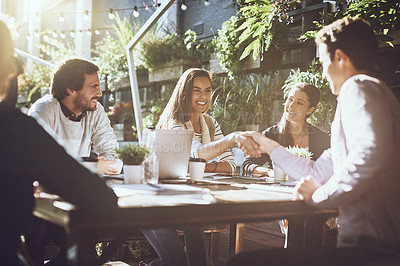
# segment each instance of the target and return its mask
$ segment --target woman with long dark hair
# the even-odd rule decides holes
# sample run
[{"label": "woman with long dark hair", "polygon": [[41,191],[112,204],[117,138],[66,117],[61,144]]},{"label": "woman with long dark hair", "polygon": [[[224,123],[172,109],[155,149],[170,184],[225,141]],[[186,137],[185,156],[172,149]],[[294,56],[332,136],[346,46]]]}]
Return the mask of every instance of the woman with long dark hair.
[{"label": "woman with long dark hair", "polygon": [[197,68],[192,68],[185,71],[181,76],[166,107],[160,117],[157,128],[172,129],[190,129],[194,132],[191,150],[191,157],[202,158],[207,161],[205,172],[233,173],[236,167],[234,162],[233,155],[230,149],[237,144],[247,147],[247,152],[251,153],[257,150],[257,145],[253,145],[253,140],[242,137],[241,132],[234,132],[224,136],[218,123],[214,118],[206,113],[210,105],[212,94],[212,77],[211,73],[203,69]]},{"label": "woman with long dark hair", "polygon": [[[298,83],[291,88],[284,104],[284,111],[279,123],[268,128],[262,132],[264,135],[278,142],[283,146],[287,147],[290,146],[294,147],[296,146],[308,149],[312,154],[312,160],[316,160],[322,153],[326,149],[330,147],[330,142],[329,135],[316,127],[313,126],[307,122],[307,118],[309,118],[316,109],[320,99],[320,93],[319,89],[312,85],[305,83]],[[262,154],[262,156],[257,158],[249,156],[246,157],[241,167],[241,171],[243,175],[254,174],[259,174],[268,176],[272,166],[272,162],[268,154]]]}]

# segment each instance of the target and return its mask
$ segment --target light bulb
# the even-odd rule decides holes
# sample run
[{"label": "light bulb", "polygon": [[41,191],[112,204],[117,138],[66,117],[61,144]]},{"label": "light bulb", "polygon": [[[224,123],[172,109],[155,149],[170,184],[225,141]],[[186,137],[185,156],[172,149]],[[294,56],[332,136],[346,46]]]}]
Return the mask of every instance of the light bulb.
[{"label": "light bulb", "polygon": [[187,6],[186,5],[182,3],[181,8],[181,10],[185,11],[186,9],[187,11]]},{"label": "light bulb", "polygon": [[65,20],[63,14],[63,12],[61,12],[59,18],[58,19],[60,23],[63,23]]},{"label": "light bulb", "polygon": [[109,9],[109,12],[108,16],[110,20],[112,20],[116,17],[115,16],[113,13],[113,9]]},{"label": "light bulb", "polygon": [[210,5],[209,0],[205,0],[204,4],[205,6],[209,6]]},{"label": "light bulb", "polygon": [[96,35],[100,35],[100,30],[97,30],[96,28],[95,33]]},{"label": "light bulb", "polygon": [[89,21],[90,17],[89,16],[89,10],[85,10],[84,19],[84,20]]},{"label": "light bulb", "polygon": [[64,32],[61,32],[60,37],[63,39],[67,38],[66,37]]},{"label": "light bulb", "polygon": [[92,33],[90,29],[87,31],[87,36],[92,36]]},{"label": "light bulb", "polygon": [[40,13],[38,12],[36,12],[35,17],[35,19],[34,19],[36,23],[39,23],[40,21]]},{"label": "light bulb", "polygon": [[55,31],[52,32],[52,37],[55,38],[59,37],[58,36],[57,32]]},{"label": "light bulb", "polygon": [[73,38],[76,36],[75,31],[72,30],[70,33],[70,37]]},{"label": "light bulb", "polygon": [[135,17],[139,17],[140,14],[139,13],[137,9],[137,6],[134,6],[133,16]]}]

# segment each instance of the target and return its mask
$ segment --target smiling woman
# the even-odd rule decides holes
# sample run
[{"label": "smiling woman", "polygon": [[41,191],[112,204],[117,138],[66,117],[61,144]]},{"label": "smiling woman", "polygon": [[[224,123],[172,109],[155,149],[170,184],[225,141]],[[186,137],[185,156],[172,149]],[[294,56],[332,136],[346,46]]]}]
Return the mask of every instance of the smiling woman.
[{"label": "smiling woman", "polygon": [[210,105],[212,93],[212,78],[211,73],[203,69],[196,68],[192,68],[185,71],[180,78],[166,107],[160,117],[157,128],[174,129],[190,129],[194,132],[191,150],[191,157],[205,159],[207,162],[205,172],[223,172],[234,173],[236,168],[233,155],[230,149],[237,144],[244,145],[252,152],[256,155],[256,148],[249,139],[243,137],[243,133],[237,132],[224,136],[218,123],[214,118],[206,114]]},{"label": "smiling woman", "polygon": [[[320,93],[319,89],[312,85],[305,83],[298,83],[292,87],[284,104],[284,111],[279,124],[267,128],[262,134],[278,142],[284,146],[296,146],[307,149],[313,154],[312,159],[315,160],[320,156],[325,149],[329,148],[329,136],[321,130],[311,125],[307,122],[307,118],[311,116],[316,109],[320,99]],[[249,156],[246,157],[241,167],[241,171],[243,175],[254,173],[265,175],[269,175],[271,173],[272,162],[268,154],[263,154],[260,158],[256,158]]]}]

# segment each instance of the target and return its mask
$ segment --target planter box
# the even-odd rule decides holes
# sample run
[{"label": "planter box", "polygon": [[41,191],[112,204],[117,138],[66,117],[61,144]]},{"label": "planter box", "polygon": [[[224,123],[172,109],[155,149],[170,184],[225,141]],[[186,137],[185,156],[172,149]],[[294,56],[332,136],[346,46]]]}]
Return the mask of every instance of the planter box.
[{"label": "planter box", "polygon": [[[256,60],[253,60],[252,56],[249,56],[242,61],[243,65],[243,70],[251,70],[260,68],[261,64],[261,61],[259,56]],[[211,73],[216,74],[221,74],[226,73],[226,72],[219,63],[219,61],[215,54],[212,54],[210,58],[210,69]]]},{"label": "planter box", "polygon": [[[140,70],[136,70],[137,78],[139,87],[145,87],[150,85],[149,81],[148,72],[147,70],[141,69]],[[129,76],[122,79],[118,82],[115,82],[114,85],[117,90],[126,89],[126,88],[130,88],[130,81]]]},{"label": "planter box", "polygon": [[158,69],[155,70],[151,73],[149,73],[149,82],[158,82],[172,80],[176,80],[181,76],[184,71],[190,68],[195,67],[202,67],[202,62],[199,60],[186,59],[182,59],[180,60],[175,62],[171,64],[169,64],[162,66]]}]

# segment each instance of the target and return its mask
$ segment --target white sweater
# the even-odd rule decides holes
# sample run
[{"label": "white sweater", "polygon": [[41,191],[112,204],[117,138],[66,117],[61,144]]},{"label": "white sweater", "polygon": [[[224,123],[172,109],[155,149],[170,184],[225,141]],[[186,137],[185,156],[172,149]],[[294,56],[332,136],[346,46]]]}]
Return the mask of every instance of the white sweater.
[{"label": "white sweater", "polygon": [[86,115],[79,122],[71,121],[63,114],[59,101],[51,95],[48,94],[36,101],[29,110],[28,114],[38,120],[41,119],[53,129],[58,136],[61,143],[70,153],[82,157],[89,157],[91,150],[91,145],[93,145],[94,152],[98,155],[109,155],[114,154],[118,144],[107,116],[102,105],[98,102],[96,111],[88,111]]}]

